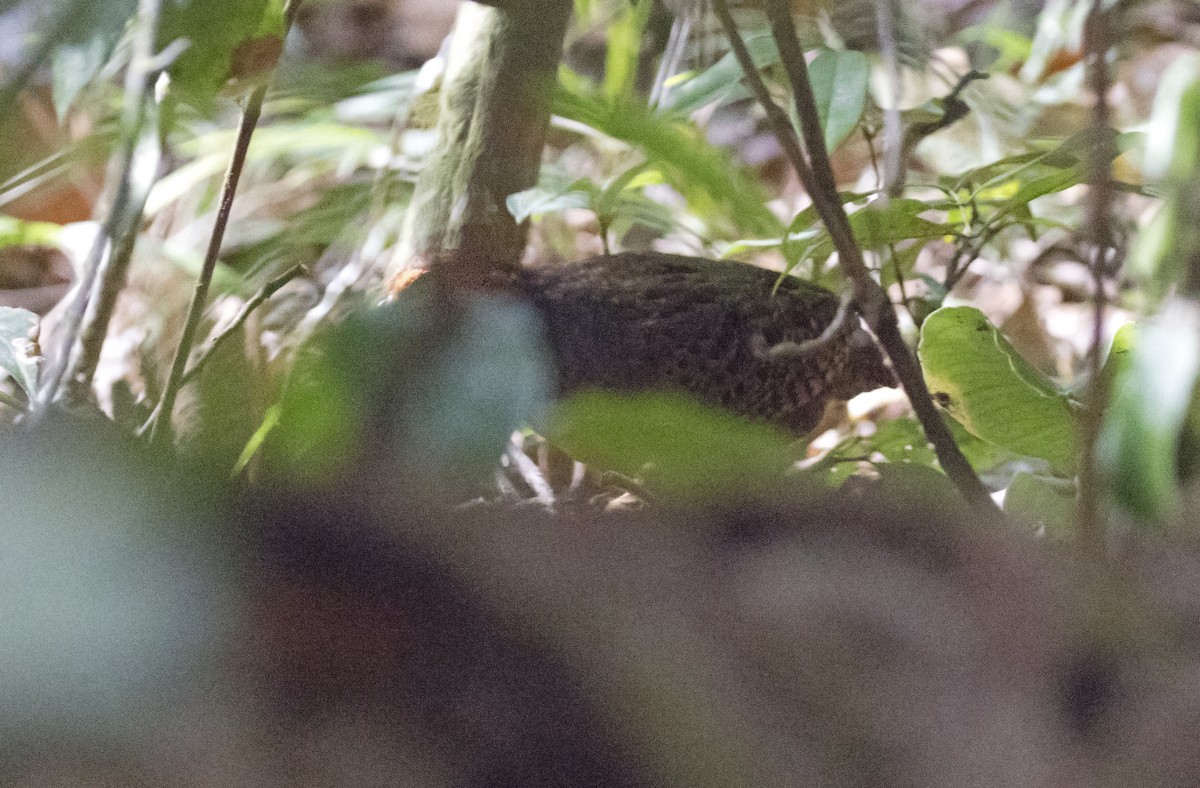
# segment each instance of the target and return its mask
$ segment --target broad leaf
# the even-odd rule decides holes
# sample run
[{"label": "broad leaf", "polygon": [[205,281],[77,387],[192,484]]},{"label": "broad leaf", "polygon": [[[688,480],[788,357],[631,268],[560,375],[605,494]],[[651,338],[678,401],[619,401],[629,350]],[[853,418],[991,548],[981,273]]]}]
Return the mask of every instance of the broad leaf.
[{"label": "broad leaf", "polygon": [[571,397],[556,407],[548,436],[579,460],[641,480],[655,492],[677,500],[700,501],[734,496],[775,484],[790,466],[789,437],[769,427],[748,422],[725,412],[704,406],[682,395],[664,394],[624,395],[606,392],[585,392]]},{"label": "broad leaf", "polygon": [[1059,471],[1070,471],[1076,466],[1077,428],[1075,409],[1067,394],[1027,363],[979,310],[968,307],[945,307],[932,313],[923,324],[918,352],[930,391],[941,406],[975,436],[1017,454],[1045,459]]},{"label": "broad leaf", "polygon": [[173,91],[200,107],[206,107],[229,79],[253,79],[272,67],[283,47],[282,0],[173,0],[164,4],[160,40],[162,46],[177,40],[187,41],[188,47],[169,68]]}]

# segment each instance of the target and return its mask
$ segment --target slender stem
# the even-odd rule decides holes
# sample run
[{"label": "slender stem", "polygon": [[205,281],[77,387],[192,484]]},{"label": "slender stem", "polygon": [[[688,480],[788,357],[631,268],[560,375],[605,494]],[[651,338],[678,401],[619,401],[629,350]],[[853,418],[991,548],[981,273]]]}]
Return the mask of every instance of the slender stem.
[{"label": "slender stem", "polygon": [[858,312],[865,318],[890,359],[944,471],[970,503],[994,514],[997,509],[987,490],[961,452],[932,400],[918,362],[905,344],[894,311],[885,291],[871,276],[842,205],[820,125],[815,100],[808,77],[807,65],[786,0],[767,0],[766,9],[782,61],[789,75],[807,158],[783,110],[774,103],[745,46],[725,0],[716,0],[714,7],[753,93],[762,105],[775,134],[808,193],[837,250],[839,265],[854,288],[852,294]]},{"label": "slender stem", "polygon": [[1091,124],[1096,133],[1097,141],[1091,152],[1089,167],[1089,196],[1086,208],[1087,240],[1090,246],[1090,266],[1094,283],[1092,339],[1088,355],[1089,385],[1087,400],[1088,407],[1083,422],[1083,443],[1079,477],[1080,487],[1077,526],[1077,536],[1082,548],[1096,555],[1104,550],[1104,521],[1095,451],[1109,394],[1108,376],[1102,374],[1104,339],[1104,315],[1106,307],[1105,272],[1107,254],[1112,247],[1111,211],[1114,195],[1110,172],[1112,154],[1109,133],[1110,115],[1107,97],[1110,80],[1106,59],[1111,44],[1110,13],[1103,8],[1104,0],[1093,0],[1085,25],[1084,47],[1088,78],[1094,101]]},{"label": "slender stem", "polygon": [[[135,194],[134,181],[135,159],[153,99],[149,90],[158,73],[152,70],[160,20],[161,0],[139,0],[131,56],[125,78],[124,102],[120,122],[120,146],[110,162],[108,182],[115,183],[107,213],[85,261],[82,275],[64,315],[45,379],[34,402],[33,413],[36,420],[62,395],[64,381],[78,379],[81,386],[90,386],[93,370],[78,368],[78,361],[84,357],[82,345],[79,353],[73,353],[76,343],[81,341],[80,330],[102,270],[108,279],[124,276],[120,266],[105,265],[106,255],[124,251],[126,233],[135,233],[141,217],[145,194]],[[111,311],[93,311],[92,334],[99,333],[101,343]],[[122,248],[110,250],[110,245]]]},{"label": "slender stem", "polygon": [[155,410],[156,416],[150,430],[150,441],[155,444],[165,433],[163,426],[169,425],[176,398],[183,384],[184,373],[208,299],[210,287],[253,132],[260,117],[267,87],[263,84],[256,88],[246,100],[242,113],[233,153],[223,181],[221,197],[212,232],[178,346],[162,396]]},{"label": "slender stem", "polygon": [[[258,124],[270,80],[264,80],[245,100],[232,155],[223,182],[220,201],[209,242],[182,333],[163,393],[149,424],[149,439],[152,445],[160,442],[168,433],[175,401],[184,382],[187,363],[207,304],[209,291],[253,133]],[[287,0],[284,10],[284,36],[290,31],[302,0]]]},{"label": "slender stem", "polygon": [[268,282],[245,303],[230,324],[199,350],[195,360],[187,369],[182,378],[180,386],[185,385],[193,379],[207,363],[218,348],[222,345],[240,328],[244,325],[251,313],[298,275],[308,270],[304,264],[298,264]]}]

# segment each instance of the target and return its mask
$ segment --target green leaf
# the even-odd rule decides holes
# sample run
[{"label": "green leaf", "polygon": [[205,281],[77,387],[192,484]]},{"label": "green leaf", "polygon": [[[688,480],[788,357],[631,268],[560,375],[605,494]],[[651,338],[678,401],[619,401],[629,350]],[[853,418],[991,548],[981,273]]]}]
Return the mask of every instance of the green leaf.
[{"label": "green leaf", "polygon": [[619,11],[617,19],[608,26],[605,72],[603,87],[605,96],[610,100],[625,99],[633,94],[641,53],[641,44],[652,6],[652,0],[636,0],[631,4],[627,4]]},{"label": "green leaf", "polygon": [[766,206],[769,197],[759,182],[739,169],[727,153],[708,144],[695,128],[667,117],[654,114],[640,104],[613,104],[589,95],[568,92],[560,87],[555,97],[554,114],[591,127],[642,151],[650,162],[660,168],[669,182],[685,196],[693,210],[716,224],[732,219],[736,228],[728,228],[746,235],[781,236],[783,229],[781,223]]},{"label": "green leaf", "polygon": [[172,91],[201,108],[207,108],[218,92],[232,77],[251,78],[259,66],[272,64],[271,51],[277,56],[282,47],[282,0],[171,0],[164,4],[160,40],[162,46],[176,40],[186,40],[189,46],[169,68]]},{"label": "green leaf", "polygon": [[394,303],[355,315],[329,333],[293,377],[297,382],[284,397],[281,416],[268,441],[267,456],[298,482],[330,481],[366,459],[395,464],[398,483],[428,487],[458,497],[475,491],[497,464],[513,430],[540,417],[550,386],[550,367],[538,320],[531,307],[500,297],[477,297],[449,312],[426,276],[402,291]]},{"label": "green leaf", "polygon": [[918,215],[930,209],[923,201],[907,198],[895,198],[887,201],[886,205],[872,203],[850,215],[848,219],[862,249],[874,250],[907,240],[925,240],[939,238],[955,231],[952,226],[924,219]]},{"label": "green leaf", "polygon": [[914,463],[931,467],[936,464],[936,456],[929,444],[919,421],[912,418],[898,418],[878,424],[875,433],[864,441],[871,450],[879,453],[889,463]]},{"label": "green leaf", "polygon": [[[919,214],[931,209],[924,201],[908,198],[889,199],[885,205],[875,201],[850,214],[848,220],[860,247],[865,250],[878,250],[904,241],[937,239],[957,231],[954,225],[935,222],[922,218]],[[811,226],[819,232],[815,239],[797,257],[787,256],[789,261],[811,257],[817,260],[826,260],[833,252],[832,241],[823,225],[816,222]],[[794,249],[795,238],[808,237],[793,233],[789,238],[788,252]]]},{"label": "green leaf", "polygon": [[1026,471],[1015,474],[1005,493],[1004,510],[1013,520],[1028,524],[1048,537],[1066,539],[1072,535],[1077,506],[1077,488],[1074,481],[1036,474]]},{"label": "green leaf", "polygon": [[39,324],[39,317],[32,312],[22,309],[7,307],[0,307],[0,369],[9,374],[29,398],[36,394],[41,357],[36,340]]},{"label": "green leaf", "polygon": [[1097,447],[1097,455],[1115,499],[1130,512],[1148,522],[1162,524],[1179,515],[1180,501],[1177,480],[1177,449],[1200,367],[1200,309],[1192,302],[1173,301],[1155,318],[1140,328],[1126,371],[1118,378]]},{"label": "green leaf", "polygon": [[[723,102],[749,94],[742,86],[744,74],[735,56],[731,53],[727,53],[713,65],[679,85],[672,88],[664,105],[664,109],[677,114],[689,114],[716,102]],[[778,50],[770,31],[745,34],[745,43],[753,61],[760,69],[773,65],[779,61]]]},{"label": "green leaf", "polygon": [[1057,470],[1070,471],[1076,466],[1077,428],[1075,409],[1068,396],[1026,362],[979,310],[968,307],[945,307],[932,313],[923,324],[918,352],[929,389],[938,403],[976,437],[1018,454],[1046,459]]},{"label": "green leaf", "polygon": [[642,480],[652,491],[673,499],[708,501],[763,489],[777,482],[791,465],[789,437],[767,426],[754,424],[719,410],[706,407],[682,395],[664,393],[628,395],[606,392],[584,392],[568,398],[555,409],[548,437],[577,459]]},{"label": "green leaf", "polygon": [[808,68],[810,81],[816,101],[825,143],[828,150],[833,151],[854,130],[862,116],[866,102],[870,70],[866,55],[858,51],[826,49],[812,61]]}]

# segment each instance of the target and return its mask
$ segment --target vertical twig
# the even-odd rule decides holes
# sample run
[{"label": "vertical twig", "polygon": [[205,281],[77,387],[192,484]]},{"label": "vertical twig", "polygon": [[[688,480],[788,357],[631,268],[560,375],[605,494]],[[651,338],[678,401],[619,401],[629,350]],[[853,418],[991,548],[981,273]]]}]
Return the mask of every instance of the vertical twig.
[{"label": "vertical twig", "polygon": [[1104,318],[1106,307],[1105,272],[1112,243],[1112,220],[1111,211],[1114,193],[1110,172],[1113,142],[1109,133],[1110,117],[1107,95],[1110,84],[1107,57],[1111,43],[1111,12],[1104,8],[1104,0],[1093,0],[1084,28],[1084,47],[1088,83],[1094,99],[1091,123],[1096,137],[1089,163],[1089,190],[1086,211],[1084,240],[1091,246],[1088,257],[1094,285],[1092,339],[1088,355],[1089,385],[1087,399],[1088,406],[1083,422],[1083,443],[1079,477],[1079,496],[1077,536],[1083,548],[1092,553],[1102,552],[1104,544],[1104,521],[1095,451],[1109,394],[1109,377],[1102,374],[1104,343]]},{"label": "vertical twig", "polygon": [[901,99],[901,76],[897,46],[894,34],[896,17],[893,0],[874,0],[875,18],[881,56],[886,68],[887,81],[890,92],[888,99],[889,106],[884,109],[883,139],[884,149],[883,198],[899,197],[904,189],[903,154],[903,132],[899,108]]},{"label": "vertical twig", "polygon": [[862,315],[887,353],[944,471],[969,502],[993,514],[997,510],[988,492],[959,449],[928,391],[919,365],[904,342],[893,307],[881,286],[871,277],[839,197],[807,71],[807,65],[786,0],[767,0],[766,8],[780,55],[788,74],[801,127],[803,150],[785,113],[774,103],[737,29],[726,0],[715,0],[714,8],[747,79],[785,153],[795,169],[833,241],[841,268],[852,285],[852,296],[858,313]]},{"label": "vertical twig", "polygon": [[[150,94],[151,85],[164,65],[154,54],[159,28],[161,0],[139,0],[130,61],[126,72],[124,102],[120,122],[120,147],[110,162],[107,181],[114,184],[107,212],[83,266],[83,272],[60,327],[55,350],[50,355],[50,364],[33,408],[34,417],[39,418],[62,393],[64,382],[80,376],[75,362],[82,356],[73,352],[97,282],[108,258],[124,251],[126,233],[135,233],[142,213],[145,193],[135,194],[134,183],[135,156],[142,138],[153,98]],[[107,315],[97,312],[96,319],[106,327]],[[90,386],[91,375],[85,372],[83,383]]]},{"label": "vertical twig", "polygon": [[[190,354],[207,304],[209,291],[253,133],[260,118],[270,79],[264,79],[245,100],[232,155],[223,182],[220,201],[209,242],[182,333],[162,396],[143,431],[148,430],[151,444],[158,443],[168,433],[175,402],[183,382]],[[284,9],[284,37],[289,33],[302,0],[287,0]]]}]

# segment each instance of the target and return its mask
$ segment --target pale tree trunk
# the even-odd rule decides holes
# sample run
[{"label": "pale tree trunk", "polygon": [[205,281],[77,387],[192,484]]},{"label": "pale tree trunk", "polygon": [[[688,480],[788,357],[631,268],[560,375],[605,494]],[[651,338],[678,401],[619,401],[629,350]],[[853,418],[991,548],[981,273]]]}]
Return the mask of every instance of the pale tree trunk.
[{"label": "pale tree trunk", "polygon": [[441,266],[456,284],[470,288],[485,286],[490,272],[518,264],[526,242],[527,227],[514,221],[505,204],[509,195],[536,185],[550,114],[550,103],[572,4],[569,0],[519,1],[502,8],[467,3],[459,13],[441,90],[436,147],[418,180],[408,215],[401,267],[416,261]]}]

